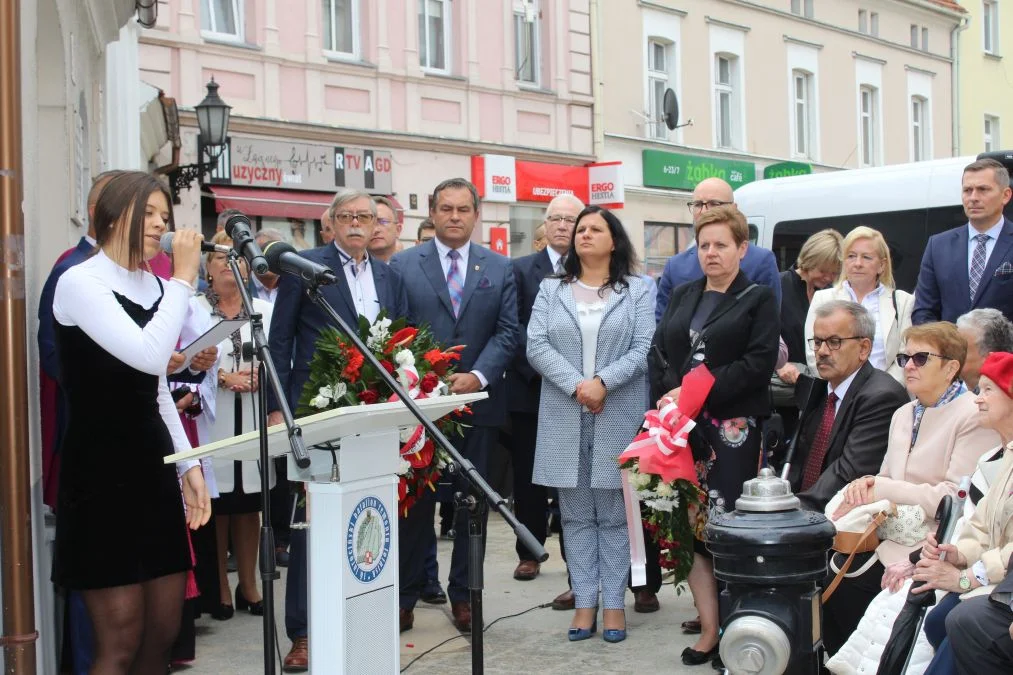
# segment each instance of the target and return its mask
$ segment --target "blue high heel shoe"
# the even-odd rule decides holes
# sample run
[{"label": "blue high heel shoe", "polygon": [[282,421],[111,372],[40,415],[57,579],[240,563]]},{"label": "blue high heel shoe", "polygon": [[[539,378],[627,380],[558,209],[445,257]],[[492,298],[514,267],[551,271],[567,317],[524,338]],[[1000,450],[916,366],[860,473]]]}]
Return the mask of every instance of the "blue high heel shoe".
[{"label": "blue high heel shoe", "polygon": [[595,608],[595,617],[591,626],[589,629],[583,628],[574,628],[572,627],[568,629],[568,637],[569,641],[579,641],[588,639],[597,632],[597,608]]},{"label": "blue high heel shoe", "polygon": [[[603,629],[603,640],[610,643],[616,643],[624,641],[628,635],[625,627],[621,629]],[[625,624],[625,615],[624,617],[624,626]]]}]

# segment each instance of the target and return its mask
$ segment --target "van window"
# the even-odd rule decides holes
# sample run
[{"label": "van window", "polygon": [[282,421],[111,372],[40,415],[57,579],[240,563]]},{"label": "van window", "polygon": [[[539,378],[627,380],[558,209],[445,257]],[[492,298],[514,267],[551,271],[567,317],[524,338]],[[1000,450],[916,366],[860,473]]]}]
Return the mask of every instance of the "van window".
[{"label": "van window", "polygon": [[886,240],[891,254],[894,275],[898,288],[912,292],[916,284],[922,256],[928,237],[966,223],[962,205],[947,207],[829,217],[779,222],[774,227],[772,249],[781,270],[788,269],[794,265],[801,247],[810,235],[820,230],[830,228],[835,229],[845,235],[859,225],[865,225],[880,231]]}]

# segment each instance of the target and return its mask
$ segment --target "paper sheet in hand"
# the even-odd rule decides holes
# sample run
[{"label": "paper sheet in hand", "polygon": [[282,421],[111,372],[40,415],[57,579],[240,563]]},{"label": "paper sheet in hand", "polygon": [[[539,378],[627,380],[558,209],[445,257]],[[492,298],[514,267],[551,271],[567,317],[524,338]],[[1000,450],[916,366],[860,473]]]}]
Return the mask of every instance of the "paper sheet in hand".
[{"label": "paper sheet in hand", "polygon": [[216,346],[222,341],[229,337],[233,333],[249,322],[249,319],[238,319],[234,320],[222,320],[181,350],[185,357],[185,362],[187,366],[196,354],[210,347]]}]

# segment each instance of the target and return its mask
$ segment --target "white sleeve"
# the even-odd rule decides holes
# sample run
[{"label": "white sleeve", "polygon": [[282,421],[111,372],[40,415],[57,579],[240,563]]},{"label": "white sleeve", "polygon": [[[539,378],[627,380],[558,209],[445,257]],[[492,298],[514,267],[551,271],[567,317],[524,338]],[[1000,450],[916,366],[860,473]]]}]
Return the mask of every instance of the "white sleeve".
[{"label": "white sleeve", "polygon": [[[158,392],[158,403],[161,416],[172,438],[174,448],[176,453],[192,449],[184,429],[177,410],[172,400],[164,372],[159,379]],[[192,467],[200,465],[198,460],[177,461],[177,473],[181,476]]]},{"label": "white sleeve", "polygon": [[100,279],[84,278],[80,275],[72,275],[73,268],[59,280],[54,299],[54,316],[61,324],[78,326],[95,342],[113,356],[136,370],[154,375],[165,375],[167,365],[179,338],[193,289],[178,281],[164,282],[164,293],[156,313],[145,327],[141,328],[126,315],[107,283]]}]

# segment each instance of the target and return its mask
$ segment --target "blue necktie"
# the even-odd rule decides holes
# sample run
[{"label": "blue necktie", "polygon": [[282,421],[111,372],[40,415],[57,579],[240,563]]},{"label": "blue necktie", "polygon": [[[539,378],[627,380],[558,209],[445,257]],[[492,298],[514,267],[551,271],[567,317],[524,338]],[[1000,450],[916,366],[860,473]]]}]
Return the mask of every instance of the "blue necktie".
[{"label": "blue necktie", "polygon": [[970,300],[973,302],[985,268],[986,260],[986,246],[990,236],[986,234],[979,234],[974,237],[976,245],[972,255],[969,278],[969,284]]},{"label": "blue necktie", "polygon": [[455,317],[458,317],[463,293],[463,278],[459,264],[460,254],[457,250],[452,250],[447,254],[450,260],[450,264],[447,275],[447,280],[448,290],[452,305]]}]

